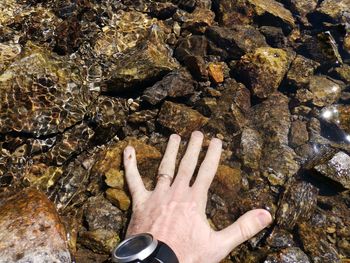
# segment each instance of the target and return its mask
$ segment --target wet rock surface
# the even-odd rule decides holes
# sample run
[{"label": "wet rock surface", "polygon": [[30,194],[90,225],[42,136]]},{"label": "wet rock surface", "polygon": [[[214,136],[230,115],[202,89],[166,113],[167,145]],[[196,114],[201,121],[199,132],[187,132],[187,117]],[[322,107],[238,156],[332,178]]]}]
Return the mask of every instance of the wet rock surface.
[{"label": "wet rock surface", "polygon": [[344,187],[348,189],[350,188],[350,156],[343,152],[339,152],[333,156],[327,163],[315,166],[315,169],[322,174],[327,177],[339,183]]},{"label": "wet rock surface", "polygon": [[[348,0],[285,0],[281,1],[243,0],[138,1],[4,0],[0,3],[0,208],[7,207],[0,215],[0,235],[7,235],[0,242],[0,255],[10,255],[18,246],[3,249],[2,242],[14,242],[27,245],[24,251],[42,241],[40,226],[31,243],[24,236],[13,241],[7,225],[37,217],[29,207],[36,207],[44,214],[34,224],[42,221],[46,231],[58,248],[51,256],[63,255],[60,262],[74,257],[77,262],[110,262],[110,251],[124,236],[131,210],[131,198],[125,181],[122,160],[123,149],[128,145],[135,146],[140,172],[148,190],[155,186],[157,169],[169,135],[174,132],[183,136],[182,151],[191,132],[198,129],[205,134],[205,148],[210,137],[222,138],[224,148],[220,166],[209,192],[206,214],[213,227],[220,230],[233,222],[243,213],[254,208],[266,208],[272,213],[274,224],[234,250],[223,262],[251,263],[262,262],[346,262],[350,261],[349,238],[350,89],[350,25]],[[26,261],[27,254],[14,254],[16,259],[6,258],[5,262]],[[22,224],[17,228],[27,232],[38,225]],[[55,204],[59,215],[55,214],[52,204],[45,199],[44,194]],[[33,192],[27,189],[36,188],[43,192]]]}]

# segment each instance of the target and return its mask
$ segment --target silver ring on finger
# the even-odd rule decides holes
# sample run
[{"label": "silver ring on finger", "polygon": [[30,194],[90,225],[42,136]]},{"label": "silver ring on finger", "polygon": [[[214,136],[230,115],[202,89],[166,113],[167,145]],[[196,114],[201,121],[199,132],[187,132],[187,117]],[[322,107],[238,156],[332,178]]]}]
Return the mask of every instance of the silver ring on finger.
[{"label": "silver ring on finger", "polygon": [[157,180],[161,177],[165,178],[170,180],[171,183],[173,180],[173,176],[172,176],[168,174],[163,173],[159,173],[157,176]]}]

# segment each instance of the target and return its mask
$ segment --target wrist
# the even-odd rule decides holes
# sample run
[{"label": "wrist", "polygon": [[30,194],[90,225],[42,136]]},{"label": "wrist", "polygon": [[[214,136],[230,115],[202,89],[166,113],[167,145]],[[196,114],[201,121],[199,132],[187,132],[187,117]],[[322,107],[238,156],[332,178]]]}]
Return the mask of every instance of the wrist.
[{"label": "wrist", "polygon": [[149,263],[160,262],[179,263],[177,256],[170,246],[164,242],[160,241],[155,238],[149,233],[143,233],[135,235],[129,237],[123,241],[113,250],[112,254],[112,258],[113,262],[120,263],[127,263],[142,262]]}]

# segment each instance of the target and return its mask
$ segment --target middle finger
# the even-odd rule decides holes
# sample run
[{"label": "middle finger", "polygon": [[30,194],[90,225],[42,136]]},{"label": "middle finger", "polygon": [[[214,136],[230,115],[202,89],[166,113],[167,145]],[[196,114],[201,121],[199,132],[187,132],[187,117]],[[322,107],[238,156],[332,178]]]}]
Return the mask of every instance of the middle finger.
[{"label": "middle finger", "polygon": [[200,153],[204,135],[198,131],[196,131],[192,133],[186,152],[180,163],[177,175],[173,184],[175,186],[188,186],[196,167],[198,159]]}]

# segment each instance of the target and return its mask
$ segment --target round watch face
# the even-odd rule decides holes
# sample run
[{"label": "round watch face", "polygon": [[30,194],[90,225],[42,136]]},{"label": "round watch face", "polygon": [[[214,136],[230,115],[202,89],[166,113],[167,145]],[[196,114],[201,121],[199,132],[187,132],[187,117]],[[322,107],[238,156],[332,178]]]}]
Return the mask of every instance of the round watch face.
[{"label": "round watch face", "polygon": [[157,248],[158,242],[156,239],[153,239],[153,236],[147,233],[143,233],[145,234],[140,234],[132,236],[128,238],[119,244],[114,250],[112,256],[114,262],[118,262],[123,263],[131,262],[135,260],[143,260],[150,256],[155,250]]},{"label": "round watch face", "polygon": [[116,254],[120,257],[128,257],[132,255],[134,255],[140,252],[149,246],[152,243],[152,239],[151,241],[148,236],[139,236],[126,241],[123,246],[119,247],[116,252]]}]

